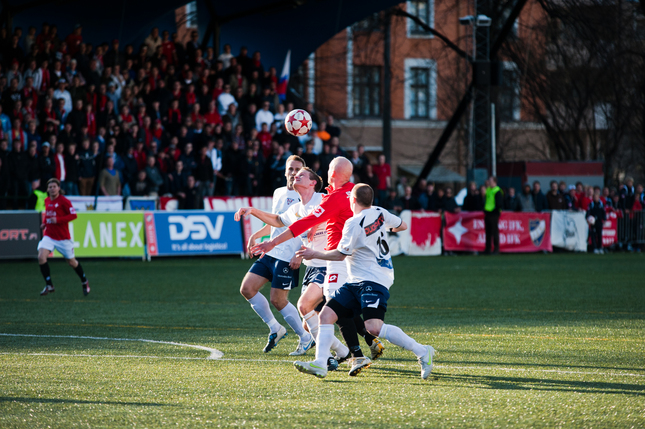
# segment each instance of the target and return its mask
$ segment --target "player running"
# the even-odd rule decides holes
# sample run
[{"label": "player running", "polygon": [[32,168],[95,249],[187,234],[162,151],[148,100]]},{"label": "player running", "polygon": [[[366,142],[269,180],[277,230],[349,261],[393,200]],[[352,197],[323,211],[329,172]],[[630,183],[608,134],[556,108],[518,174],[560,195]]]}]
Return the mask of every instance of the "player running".
[{"label": "player running", "polygon": [[[268,241],[255,246],[250,250],[255,254],[268,252],[279,244],[305,233],[318,225],[326,222],[327,238],[327,250],[335,249],[340,241],[344,224],[353,214],[350,208],[349,196],[354,184],[349,181],[353,170],[351,162],[343,157],[337,157],[330,163],[328,178],[330,185],[327,189],[329,194],[323,196],[320,204],[308,215],[291,224],[284,232]],[[353,376],[371,364],[371,360],[363,355],[358,342],[357,332],[363,335],[372,352],[372,359],[378,358],[383,352],[383,344],[366,331],[363,321],[359,316],[352,320],[339,319],[337,323],[351,353],[351,368],[349,374]],[[325,282],[325,290],[331,296],[345,282],[347,275],[347,269],[345,261],[328,261]],[[339,363],[349,359],[350,355],[336,357]]]},{"label": "player running", "polygon": [[69,223],[77,218],[76,212],[70,201],[60,193],[60,183],[58,179],[52,178],[47,183],[47,192],[49,196],[45,200],[45,219],[41,227],[44,236],[37,246],[40,270],[47,284],[40,294],[42,296],[55,292],[47,259],[49,255],[54,249],[59,251],[68,263],[75,271],[81,280],[83,293],[86,297],[90,292],[89,282],[80,263],[75,259],[73,243],[70,236]]},{"label": "player running", "polygon": [[[253,264],[243,279],[240,292],[258,315],[267,325],[270,330],[267,343],[263,351],[268,354],[287,333],[286,328],[279,323],[272,314],[268,300],[259,291],[267,282],[271,282],[270,300],[273,305],[282,315],[287,323],[300,338],[298,349],[302,349],[306,352],[314,343],[314,339],[312,335],[304,330],[301,319],[295,306],[288,301],[288,294],[291,289],[298,286],[300,258],[295,257],[295,251],[300,247],[300,240],[293,239],[282,244],[264,255]],[[287,186],[276,189],[273,195],[272,213],[279,215],[283,213],[291,206],[301,201],[298,195],[293,189],[295,175],[306,164],[300,157],[293,155],[288,158],[286,164],[285,175],[287,179]],[[277,228],[266,225],[250,237],[248,244],[249,249],[255,245],[257,239],[267,234],[270,230],[272,238],[281,234],[285,228]]]},{"label": "player running", "polygon": [[[323,184],[322,179],[310,168],[304,167],[295,176],[294,188],[300,197],[300,202],[290,206],[286,212],[280,215],[266,212],[250,207],[241,208],[235,215],[235,220],[238,221],[244,216],[252,215],[269,225],[278,228],[282,228],[290,225],[298,219],[304,217],[313,211],[322,202],[323,194],[319,193]],[[313,338],[317,337],[318,327],[318,314],[324,303],[323,289],[326,270],[326,261],[313,259],[304,263],[307,267],[303,280],[301,296],[298,302],[298,309],[303,317],[306,325]],[[311,241],[307,232],[300,235],[301,242],[315,249],[323,250],[326,243],[326,229],[321,224],[312,235]],[[340,356],[345,356],[349,353],[349,349],[335,338],[330,348]],[[299,345],[296,351],[289,354],[293,356],[304,355],[307,350]]]},{"label": "player running", "polygon": [[384,318],[387,307],[387,301],[390,295],[389,290],[395,278],[387,239],[387,231],[398,232],[407,229],[407,225],[398,217],[379,207],[372,206],[373,191],[368,185],[360,184],[353,188],[350,195],[350,202],[354,216],[345,223],[342,237],[337,248],[321,252],[304,247],[296,254],[306,259],[315,258],[341,262],[347,258],[349,275],[347,281],[327,303],[320,314],[320,327],[317,339],[316,358],[313,362],[295,361],[294,365],[300,371],[323,379],[327,374],[327,360],[330,355],[329,347],[334,331],[333,323],[340,317],[351,317],[359,312],[363,314],[367,330],[372,334],[386,339],[390,342],[414,353],[421,366],[421,376],[424,380],[428,378],[432,370],[435,351],[432,346],[420,344],[406,334],[399,328],[393,325],[384,324]]}]

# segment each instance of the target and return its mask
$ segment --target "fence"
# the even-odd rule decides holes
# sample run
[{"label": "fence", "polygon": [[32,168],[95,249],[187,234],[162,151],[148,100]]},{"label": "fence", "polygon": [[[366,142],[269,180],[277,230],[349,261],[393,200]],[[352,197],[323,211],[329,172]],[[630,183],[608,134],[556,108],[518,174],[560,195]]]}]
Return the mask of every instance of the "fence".
[{"label": "fence", "polygon": [[625,213],[617,218],[617,241],[618,247],[629,247],[635,245],[645,244],[645,229],[644,222],[645,218],[642,211]]}]

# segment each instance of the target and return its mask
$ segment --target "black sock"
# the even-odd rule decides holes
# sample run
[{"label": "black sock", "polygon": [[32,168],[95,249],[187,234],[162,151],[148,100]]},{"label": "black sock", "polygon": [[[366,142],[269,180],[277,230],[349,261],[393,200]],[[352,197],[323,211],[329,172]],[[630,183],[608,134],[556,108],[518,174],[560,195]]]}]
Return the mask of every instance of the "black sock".
[{"label": "black sock", "polygon": [[74,268],[75,271],[83,283],[85,283],[87,280],[86,276],[80,263],[80,261],[77,266],[77,267]]},{"label": "black sock", "polygon": [[41,273],[46,282],[47,285],[52,286],[54,286],[53,285],[50,272],[50,268],[47,261],[44,264],[40,264],[40,267]]},{"label": "black sock", "polygon": [[339,318],[337,322],[336,322],[339,327],[342,336],[349,349],[351,354],[353,358],[360,357],[364,357],[360,347],[356,327],[353,319],[347,318]]},{"label": "black sock", "polygon": [[365,340],[368,346],[371,346],[373,341],[376,337],[370,334],[366,329],[365,324],[361,316],[357,316],[353,319],[357,330],[357,333],[362,336]]}]

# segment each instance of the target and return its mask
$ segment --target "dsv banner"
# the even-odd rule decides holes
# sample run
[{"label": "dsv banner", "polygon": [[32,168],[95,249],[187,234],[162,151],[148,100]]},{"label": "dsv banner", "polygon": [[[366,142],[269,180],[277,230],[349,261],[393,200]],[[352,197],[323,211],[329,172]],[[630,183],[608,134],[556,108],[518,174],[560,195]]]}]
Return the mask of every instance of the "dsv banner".
[{"label": "dsv banner", "polygon": [[225,213],[198,211],[182,211],[180,212],[148,212],[144,213],[148,253],[152,256],[191,254],[239,254],[244,252],[240,224],[234,220],[234,213]]}]

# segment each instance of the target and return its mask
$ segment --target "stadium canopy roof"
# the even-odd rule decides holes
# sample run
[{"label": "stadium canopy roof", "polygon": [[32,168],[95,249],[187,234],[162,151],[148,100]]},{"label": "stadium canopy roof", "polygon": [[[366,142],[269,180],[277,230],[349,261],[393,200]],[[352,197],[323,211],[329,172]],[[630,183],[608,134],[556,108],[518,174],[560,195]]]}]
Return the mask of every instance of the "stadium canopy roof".
[{"label": "stadium canopy roof", "polygon": [[[309,54],[344,28],[374,13],[388,8],[402,2],[395,0],[198,0],[197,4],[200,39],[205,34],[210,32],[211,17],[216,17],[220,31],[220,45],[230,43],[236,55],[241,46],[248,46],[251,55],[257,49],[263,54],[263,64],[276,66],[279,74],[288,49],[292,51],[292,70],[299,66]],[[152,27],[157,26],[161,30],[175,31],[175,10],[186,4],[187,0],[118,0],[110,2],[98,0],[0,0],[3,23],[22,27],[25,33],[28,26],[33,25],[40,31],[41,23],[46,22],[58,25],[59,37],[65,38],[78,23],[83,26],[83,39],[92,43],[100,43],[118,38],[123,48],[127,43],[138,45],[146,38]]]}]

